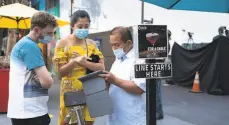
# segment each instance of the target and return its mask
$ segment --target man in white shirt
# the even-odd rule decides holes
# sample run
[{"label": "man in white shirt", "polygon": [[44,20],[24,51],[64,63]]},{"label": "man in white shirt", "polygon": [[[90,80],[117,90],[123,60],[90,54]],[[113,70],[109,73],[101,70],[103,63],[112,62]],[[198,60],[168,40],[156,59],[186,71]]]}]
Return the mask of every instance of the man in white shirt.
[{"label": "man in white shirt", "polygon": [[146,125],[146,111],[145,88],[145,79],[135,79],[134,74],[134,68],[135,60],[134,56],[132,36],[130,31],[126,28],[122,27],[116,27],[111,31],[110,36],[110,41],[115,57],[116,55],[116,59],[113,64],[110,72],[105,71],[105,74],[99,75],[105,79],[109,86],[109,93],[113,103],[114,113],[108,116],[108,124],[111,125]]}]

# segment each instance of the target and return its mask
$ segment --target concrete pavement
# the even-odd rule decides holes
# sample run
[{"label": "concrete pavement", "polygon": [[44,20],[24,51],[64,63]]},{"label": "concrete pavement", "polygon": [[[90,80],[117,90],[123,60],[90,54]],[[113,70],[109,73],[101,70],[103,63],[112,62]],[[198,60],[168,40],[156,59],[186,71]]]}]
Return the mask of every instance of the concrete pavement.
[{"label": "concrete pavement", "polygon": [[[228,125],[229,121],[228,116],[229,118],[229,96],[214,96],[206,94],[196,94],[190,93],[189,94],[188,89],[174,85],[172,86],[164,86],[163,89],[163,105],[165,116],[164,120],[157,121],[157,125],[218,125],[216,124],[223,125]],[[60,86],[58,81],[56,81],[55,85],[51,88],[49,92],[50,98],[48,106],[49,106],[49,113],[54,115],[53,119],[52,117],[51,125],[57,125],[58,114],[59,102],[59,86]],[[0,114],[0,125],[11,125],[9,119],[7,119],[5,114]],[[104,117],[96,118],[95,125],[106,125],[106,116],[102,116]]]},{"label": "concrete pavement", "polygon": [[[184,121],[180,119],[167,115],[164,116],[166,117],[162,120],[157,121],[157,125],[195,125],[186,121]],[[97,118],[95,124],[96,125],[106,125],[106,120],[105,116],[103,117]]]},{"label": "concrete pavement", "polygon": [[172,86],[164,86],[163,89],[163,100],[164,104],[163,105],[165,114],[182,120],[196,125],[228,125],[229,121],[228,116],[229,118],[229,105],[228,107],[229,101],[229,96],[218,96],[210,95],[206,93],[190,93],[188,88],[186,88],[174,85],[170,85]]}]

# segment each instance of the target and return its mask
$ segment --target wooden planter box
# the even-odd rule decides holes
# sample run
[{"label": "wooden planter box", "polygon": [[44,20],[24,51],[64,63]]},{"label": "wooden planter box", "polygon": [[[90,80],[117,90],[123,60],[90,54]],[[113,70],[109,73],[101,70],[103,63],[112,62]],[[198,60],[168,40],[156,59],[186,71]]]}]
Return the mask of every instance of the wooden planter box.
[{"label": "wooden planter box", "polygon": [[0,69],[0,80],[1,78],[0,83],[0,112],[2,113],[6,113],[7,111],[8,105],[9,85],[9,69]]}]

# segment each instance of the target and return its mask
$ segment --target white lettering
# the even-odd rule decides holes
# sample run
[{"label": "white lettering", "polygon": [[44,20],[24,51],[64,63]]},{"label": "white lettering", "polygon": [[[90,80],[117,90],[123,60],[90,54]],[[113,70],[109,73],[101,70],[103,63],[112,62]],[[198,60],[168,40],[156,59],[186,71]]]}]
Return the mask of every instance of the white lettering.
[{"label": "white lettering", "polygon": [[148,28],[145,26],[139,26],[139,28],[138,26],[139,30],[146,30]]},{"label": "white lettering", "polygon": [[146,71],[148,71],[148,69],[149,65],[146,65]]},{"label": "white lettering", "polygon": [[171,70],[172,65],[170,63],[168,66],[168,70]]},{"label": "white lettering", "polygon": [[165,68],[166,66],[162,64],[161,66],[161,70],[165,70]]},{"label": "white lettering", "polygon": [[151,73],[150,72],[146,72],[146,78],[151,78]]},{"label": "white lettering", "polygon": [[148,51],[154,51],[152,50],[162,51],[166,51],[166,47],[148,47]]},{"label": "white lettering", "polygon": [[161,66],[164,64],[160,65],[158,65],[157,68],[157,70],[161,70]]},{"label": "white lettering", "polygon": [[150,78],[159,77],[163,77],[161,75],[161,71],[149,71],[151,72],[146,72],[146,78]]},{"label": "white lettering", "polygon": [[[135,65],[135,71],[141,73],[139,74],[145,75],[145,78],[156,78],[165,77],[170,74],[167,74],[167,70],[168,71],[171,71],[172,66],[171,62],[170,64],[163,64],[161,63],[157,64],[147,64]],[[165,70],[166,72],[164,72]]]},{"label": "white lettering", "polygon": [[151,71],[154,70],[153,65],[150,65],[150,69]]}]

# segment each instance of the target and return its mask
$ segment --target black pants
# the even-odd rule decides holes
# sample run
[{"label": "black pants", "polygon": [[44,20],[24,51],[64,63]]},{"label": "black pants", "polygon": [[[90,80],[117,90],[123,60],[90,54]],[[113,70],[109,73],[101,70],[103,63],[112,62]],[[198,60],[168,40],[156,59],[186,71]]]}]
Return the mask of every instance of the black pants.
[{"label": "black pants", "polygon": [[50,123],[50,118],[48,114],[46,114],[46,115],[34,118],[24,119],[11,119],[12,123],[12,125],[49,125]]}]

